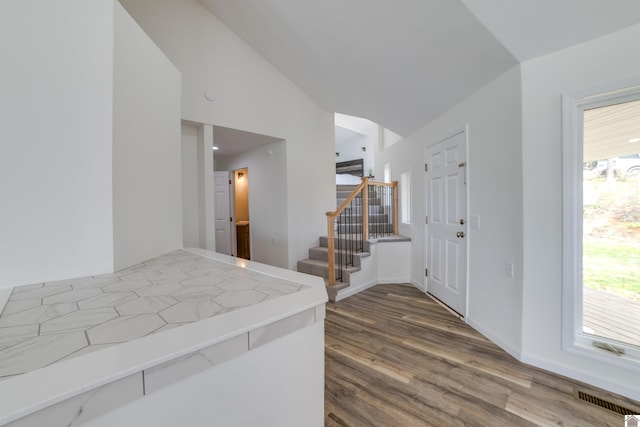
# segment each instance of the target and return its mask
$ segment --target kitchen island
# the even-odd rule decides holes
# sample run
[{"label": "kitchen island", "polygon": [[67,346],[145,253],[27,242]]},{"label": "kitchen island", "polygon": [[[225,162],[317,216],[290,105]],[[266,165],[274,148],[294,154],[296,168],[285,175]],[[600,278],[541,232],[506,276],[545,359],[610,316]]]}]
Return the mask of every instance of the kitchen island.
[{"label": "kitchen island", "polygon": [[113,274],[17,287],[5,296],[0,324],[0,425],[129,425],[207,425],[213,411],[220,425],[281,425],[286,424],[323,425],[323,332],[324,306],[327,299],[323,279],[198,249],[185,249],[156,258]]}]

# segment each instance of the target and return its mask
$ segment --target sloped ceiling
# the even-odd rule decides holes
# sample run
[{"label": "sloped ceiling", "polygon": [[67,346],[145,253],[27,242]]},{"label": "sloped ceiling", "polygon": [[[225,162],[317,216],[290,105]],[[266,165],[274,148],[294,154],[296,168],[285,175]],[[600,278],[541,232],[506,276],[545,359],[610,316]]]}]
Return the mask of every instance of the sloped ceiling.
[{"label": "sloped ceiling", "polygon": [[274,142],[280,141],[283,139],[260,134],[218,126],[213,126],[213,137],[214,145],[220,149],[214,155],[223,157],[228,156],[232,156],[252,149],[264,145]]},{"label": "sloped ceiling", "polygon": [[460,1],[454,0],[241,0],[201,0],[203,4],[236,33],[327,110],[367,118],[405,136],[453,106],[472,92],[518,62],[483,26]]},{"label": "sloped ceiling", "polygon": [[467,0],[462,0],[465,4],[519,61],[523,61],[602,36],[640,22],[640,1],[635,0]]},{"label": "sloped ceiling", "polygon": [[207,8],[324,108],[329,111],[367,118],[405,136],[439,116],[466,97],[519,62],[617,30],[640,21],[640,0],[320,0],[200,0]]}]

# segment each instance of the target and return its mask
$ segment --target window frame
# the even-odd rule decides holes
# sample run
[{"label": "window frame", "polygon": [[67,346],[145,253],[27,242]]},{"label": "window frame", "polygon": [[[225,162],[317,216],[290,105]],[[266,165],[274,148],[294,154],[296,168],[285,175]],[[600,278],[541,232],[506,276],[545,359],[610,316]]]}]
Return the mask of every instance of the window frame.
[{"label": "window frame", "polygon": [[[400,201],[401,207],[400,220],[400,224],[407,226],[411,226],[412,222],[411,221],[412,214],[411,216],[412,182],[412,176],[411,169],[407,169],[400,174]],[[405,176],[407,181],[405,183]]]},{"label": "window frame", "polygon": [[391,163],[392,162],[388,161],[384,163],[383,168],[383,182],[387,183],[391,183],[392,182]]},{"label": "window frame", "polygon": [[562,94],[562,170],[563,192],[563,219],[562,302],[562,345],[563,351],[584,356],[601,362],[631,370],[640,373],[640,348],[632,345],[625,345],[617,341],[597,336],[598,341],[624,348],[626,354],[619,356],[593,346],[594,335],[584,333],[582,329],[583,325],[582,263],[583,255],[582,245],[583,229],[583,149],[584,110],[596,108],[640,99],[640,80],[634,80]]}]

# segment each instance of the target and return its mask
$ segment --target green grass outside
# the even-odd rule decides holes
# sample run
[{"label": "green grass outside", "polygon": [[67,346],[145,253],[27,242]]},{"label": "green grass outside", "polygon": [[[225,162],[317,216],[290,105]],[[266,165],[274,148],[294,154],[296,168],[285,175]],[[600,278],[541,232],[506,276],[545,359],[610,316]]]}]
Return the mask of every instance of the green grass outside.
[{"label": "green grass outside", "polygon": [[640,301],[640,246],[617,243],[583,242],[583,285],[590,288],[604,290],[629,298]]}]

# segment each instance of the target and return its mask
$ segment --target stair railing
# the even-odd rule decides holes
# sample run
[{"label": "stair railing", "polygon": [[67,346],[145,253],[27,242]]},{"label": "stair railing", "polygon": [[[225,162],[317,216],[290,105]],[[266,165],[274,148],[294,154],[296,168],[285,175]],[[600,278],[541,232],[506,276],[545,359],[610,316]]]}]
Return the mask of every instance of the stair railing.
[{"label": "stair railing", "polygon": [[[337,280],[342,281],[344,269],[349,266],[353,266],[356,254],[363,251],[365,241],[371,237],[376,238],[398,234],[398,185],[397,181],[390,183],[370,182],[368,177],[363,177],[361,182],[338,208],[335,212],[326,212],[327,219],[328,255],[328,286],[334,286]],[[370,208],[375,208],[372,215]],[[357,221],[361,216],[361,222]]]}]

